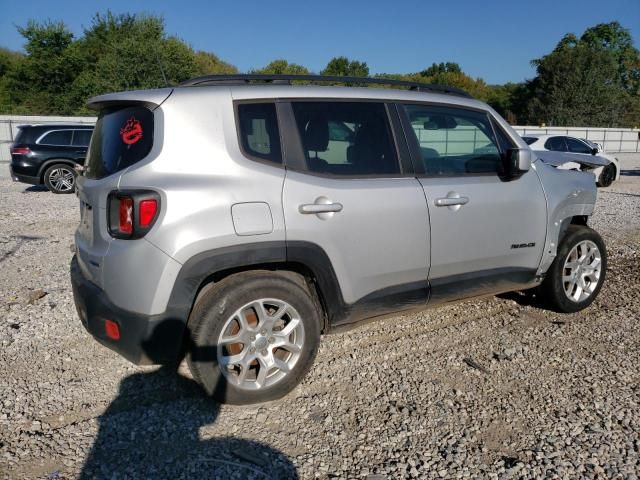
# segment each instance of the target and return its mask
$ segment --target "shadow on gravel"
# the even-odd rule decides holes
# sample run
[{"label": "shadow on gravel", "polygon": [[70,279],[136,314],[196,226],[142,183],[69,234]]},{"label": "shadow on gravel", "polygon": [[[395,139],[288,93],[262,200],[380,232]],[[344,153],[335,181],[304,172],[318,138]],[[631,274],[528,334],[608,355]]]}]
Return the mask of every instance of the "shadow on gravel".
[{"label": "shadow on gravel", "polygon": [[496,297],[507,300],[511,300],[522,306],[543,307],[543,303],[539,296],[536,293],[536,289],[532,289],[528,290],[508,292],[496,295]]},{"label": "shadow on gravel", "polygon": [[[98,419],[99,427],[98,434],[86,460],[79,479],[119,479],[123,478],[156,479],[202,478],[211,479],[298,479],[295,468],[286,455],[264,444],[255,441],[225,436],[207,440],[200,440],[199,429],[207,425],[209,432],[219,413],[220,405],[204,395],[202,390],[194,381],[179,374],[176,367],[164,366],[160,369],[147,373],[137,373],[123,379],[120,384],[118,396]],[[225,387],[220,381],[217,393],[224,393],[218,390]],[[148,355],[154,353],[144,349]],[[166,330],[172,331],[170,325]]]},{"label": "shadow on gravel", "polygon": [[621,170],[620,173],[620,175],[627,176],[640,176],[640,170]]},{"label": "shadow on gravel", "polygon": [[623,192],[605,191],[604,193],[611,195],[623,196],[628,197],[640,197],[640,194],[629,193]]},{"label": "shadow on gravel", "polygon": [[44,185],[34,185],[24,189],[22,193],[45,192],[49,192],[48,188]]},{"label": "shadow on gravel", "polygon": [[5,253],[0,256],[0,264],[6,260],[17,252],[21,248],[23,244],[30,241],[34,241],[42,239],[46,237],[34,236],[17,235],[10,238],[16,240],[16,243],[14,247]]}]

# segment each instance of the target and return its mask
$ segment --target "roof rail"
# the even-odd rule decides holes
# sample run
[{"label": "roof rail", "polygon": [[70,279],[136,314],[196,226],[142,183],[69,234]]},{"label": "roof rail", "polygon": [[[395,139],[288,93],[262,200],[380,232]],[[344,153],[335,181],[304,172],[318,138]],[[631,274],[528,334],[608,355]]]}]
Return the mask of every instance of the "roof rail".
[{"label": "roof rail", "polygon": [[229,85],[247,84],[254,82],[262,82],[268,84],[285,84],[290,85],[292,81],[302,81],[320,83],[343,83],[361,85],[375,84],[376,85],[386,85],[396,87],[403,87],[413,90],[425,92],[443,93],[471,98],[469,94],[463,90],[453,87],[417,82],[380,78],[340,76],[302,75],[279,75],[257,74],[228,74],[226,75],[208,75],[194,78],[180,83],[179,86]]}]

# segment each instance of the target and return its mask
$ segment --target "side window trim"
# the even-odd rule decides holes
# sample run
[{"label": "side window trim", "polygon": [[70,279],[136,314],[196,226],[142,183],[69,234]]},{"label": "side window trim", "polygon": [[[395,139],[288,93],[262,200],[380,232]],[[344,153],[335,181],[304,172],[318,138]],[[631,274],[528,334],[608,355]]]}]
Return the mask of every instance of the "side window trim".
[{"label": "side window trim", "polygon": [[[415,176],[426,178],[435,178],[485,176],[499,176],[497,172],[463,173],[448,173],[436,175],[426,173],[422,159],[422,155],[419,143],[416,136],[413,132],[412,126],[404,105],[418,105],[426,107],[445,108],[464,110],[485,115],[492,129],[492,132],[500,154],[502,155],[494,126],[495,122],[490,114],[485,110],[466,107],[467,106],[425,102],[405,102],[396,104],[404,133],[411,155],[413,165],[415,172]],[[511,136],[505,136],[512,142]]]},{"label": "side window trim", "polygon": [[[300,98],[277,99],[278,114],[283,154],[283,164],[289,169],[312,176],[346,180],[376,178],[392,178],[411,177],[415,176],[409,154],[403,132],[396,130],[400,127],[397,116],[394,123],[394,104],[383,100],[375,99],[340,98],[314,97],[302,97]],[[373,103],[382,104],[385,108],[393,148],[399,163],[400,173],[394,174],[342,175],[325,172],[317,172],[309,170],[307,164],[301,137],[299,133],[292,105],[293,102],[333,102],[356,103]]]},{"label": "side window trim", "polygon": [[498,148],[501,155],[505,155],[507,151],[503,151],[502,147],[502,143],[499,139],[499,133],[509,142],[510,149],[517,148],[517,144],[514,144],[513,140],[509,134],[504,130],[494,116],[487,112],[487,116],[491,125]]},{"label": "side window trim", "polygon": [[[72,145],[73,129],[64,128],[66,129],[54,129],[48,130],[38,137],[35,142],[36,144],[46,146],[50,146],[67,147]],[[56,144],[40,143],[45,137],[54,132],[66,132],[68,131],[72,132],[71,133],[70,142],[66,145]]]}]

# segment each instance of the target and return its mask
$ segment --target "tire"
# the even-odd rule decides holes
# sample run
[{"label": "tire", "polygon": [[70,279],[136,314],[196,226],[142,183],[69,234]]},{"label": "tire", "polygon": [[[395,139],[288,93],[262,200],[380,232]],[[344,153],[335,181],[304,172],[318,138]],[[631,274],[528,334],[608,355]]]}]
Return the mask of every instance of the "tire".
[{"label": "tire", "polygon": [[573,313],[587,308],[596,298],[606,277],[607,261],[607,256],[605,244],[599,234],[587,226],[575,225],[570,225],[568,230],[559,247],[557,255],[549,269],[541,286],[540,290],[545,303],[554,310],[563,313]]},{"label": "tire", "polygon": [[44,182],[47,188],[54,194],[67,194],[74,193],[75,191],[76,180],[77,174],[74,168],[68,164],[58,163],[47,168],[44,174]]},{"label": "tire", "polygon": [[610,163],[604,167],[598,179],[597,184],[600,187],[608,187],[612,184],[616,177],[617,172],[614,164]]},{"label": "tire", "polygon": [[[297,282],[295,277],[264,271],[254,271],[236,274],[205,290],[198,298],[190,316],[188,325],[192,336],[187,349],[187,361],[194,378],[210,396],[223,403],[238,404],[250,404],[278,399],[290,392],[304,377],[312,365],[320,342],[321,308],[317,300],[310,294],[303,281]],[[281,311],[282,319],[270,327]],[[243,341],[234,342],[230,338]]]}]

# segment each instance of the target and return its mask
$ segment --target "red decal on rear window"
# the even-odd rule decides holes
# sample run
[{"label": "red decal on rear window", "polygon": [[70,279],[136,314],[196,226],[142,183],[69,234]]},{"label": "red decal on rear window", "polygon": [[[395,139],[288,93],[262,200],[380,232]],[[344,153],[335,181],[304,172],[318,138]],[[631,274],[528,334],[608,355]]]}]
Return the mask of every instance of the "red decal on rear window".
[{"label": "red decal on rear window", "polygon": [[137,143],[141,139],[143,135],[143,131],[141,123],[135,117],[131,117],[123,126],[120,131],[121,139],[125,144],[130,145]]}]

